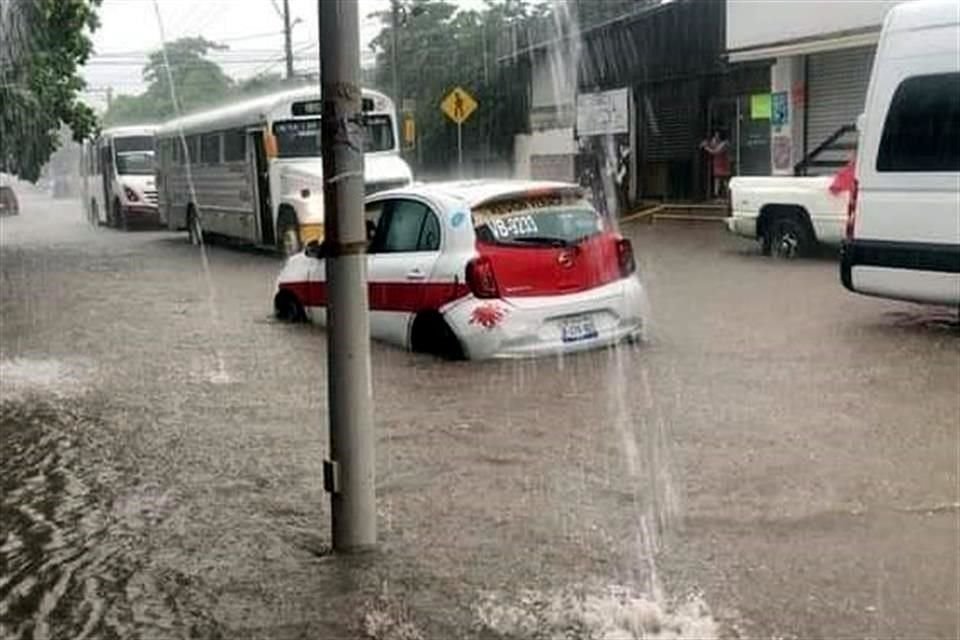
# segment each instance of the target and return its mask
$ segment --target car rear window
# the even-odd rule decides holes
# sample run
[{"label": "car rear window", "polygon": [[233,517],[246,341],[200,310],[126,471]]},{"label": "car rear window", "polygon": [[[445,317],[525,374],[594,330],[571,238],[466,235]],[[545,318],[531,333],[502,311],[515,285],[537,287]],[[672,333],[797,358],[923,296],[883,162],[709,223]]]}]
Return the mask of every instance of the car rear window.
[{"label": "car rear window", "polygon": [[486,243],[515,246],[562,246],[575,244],[604,231],[602,218],[587,200],[581,198],[572,199],[557,197],[520,198],[486,204],[472,210],[473,224],[479,241]]}]

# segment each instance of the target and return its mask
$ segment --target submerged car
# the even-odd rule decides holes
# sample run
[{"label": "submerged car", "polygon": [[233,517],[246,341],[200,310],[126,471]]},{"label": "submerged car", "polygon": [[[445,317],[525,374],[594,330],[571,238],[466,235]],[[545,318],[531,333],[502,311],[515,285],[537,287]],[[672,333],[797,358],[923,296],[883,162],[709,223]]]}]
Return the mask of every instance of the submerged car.
[{"label": "submerged car", "polygon": [[[643,289],[636,270],[632,245],[590,203],[579,186],[565,183],[505,181],[474,181],[415,185],[370,196],[365,203],[369,242],[367,258],[371,337],[414,350],[474,359],[533,356],[594,348],[641,337]],[[278,318],[326,323],[325,246],[313,244],[288,259],[278,279],[274,305]]]}]

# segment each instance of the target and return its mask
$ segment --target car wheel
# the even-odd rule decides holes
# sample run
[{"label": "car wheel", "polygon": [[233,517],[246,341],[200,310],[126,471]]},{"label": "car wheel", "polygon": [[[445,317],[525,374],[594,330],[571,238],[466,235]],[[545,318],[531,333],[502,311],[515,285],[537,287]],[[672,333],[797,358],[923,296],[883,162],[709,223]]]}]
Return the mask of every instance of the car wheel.
[{"label": "car wheel", "polygon": [[783,259],[791,259],[808,254],[812,243],[810,235],[802,222],[793,216],[781,216],[776,218],[770,223],[768,232],[764,241],[764,247],[768,248],[766,252],[775,257]]},{"label": "car wheel", "polygon": [[203,242],[203,230],[199,218],[196,214],[194,209],[192,207],[188,210],[187,217],[187,227],[189,242],[195,246],[200,246]]},{"label": "car wheel", "polygon": [[283,321],[297,323],[306,321],[306,314],[302,305],[295,295],[285,291],[281,291],[275,298],[274,305],[276,318]]},{"label": "car wheel", "polygon": [[291,218],[289,214],[285,215],[282,214],[277,226],[277,248],[283,255],[288,256],[295,254],[301,250],[301,244],[299,232],[299,226],[296,220]]},{"label": "car wheel", "polygon": [[459,339],[441,315],[435,311],[429,311],[418,314],[411,329],[411,349],[416,352],[432,354],[450,360],[462,360],[466,358],[466,354]]}]

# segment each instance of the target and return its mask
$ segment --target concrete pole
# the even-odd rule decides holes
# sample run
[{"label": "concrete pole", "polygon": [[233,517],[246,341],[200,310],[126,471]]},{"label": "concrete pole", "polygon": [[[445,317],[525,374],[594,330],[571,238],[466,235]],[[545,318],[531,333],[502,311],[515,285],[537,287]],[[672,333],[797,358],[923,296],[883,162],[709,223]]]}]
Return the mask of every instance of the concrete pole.
[{"label": "concrete pole", "polygon": [[294,71],[292,47],[292,29],[290,15],[289,0],[283,0],[283,14],[285,42],[286,76],[286,80],[291,80],[294,76]]},{"label": "concrete pole", "polygon": [[323,150],[326,264],[328,291],[327,371],[330,442],[330,459],[324,463],[325,486],[331,494],[333,549],[338,552],[351,552],[372,549],[376,544],[375,466],[367,284],[366,279],[366,231],[363,201],[364,195],[362,141],[358,3],[354,0],[318,0],[322,99],[323,103],[321,143]]},{"label": "concrete pole", "polygon": [[391,63],[392,85],[392,96],[395,106],[398,110],[402,108],[402,100],[400,95],[398,75],[399,53],[399,34],[400,22],[399,18],[400,8],[399,0],[391,0]]}]

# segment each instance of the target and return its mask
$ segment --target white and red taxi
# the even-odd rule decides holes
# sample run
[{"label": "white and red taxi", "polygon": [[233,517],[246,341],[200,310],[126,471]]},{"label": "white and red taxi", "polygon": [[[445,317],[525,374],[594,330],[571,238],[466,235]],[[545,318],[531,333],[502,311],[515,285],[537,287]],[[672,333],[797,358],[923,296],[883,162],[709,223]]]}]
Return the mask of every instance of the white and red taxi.
[{"label": "white and red taxi", "polygon": [[[631,242],[619,235],[585,198],[579,186],[562,183],[507,181],[479,181],[415,185],[377,194],[366,199],[366,212],[370,241],[367,257],[371,337],[415,350],[467,358],[520,357],[586,349],[641,337],[643,288],[636,273]],[[274,303],[278,318],[325,323],[327,296],[322,248],[314,245],[289,258],[278,280]]]}]

